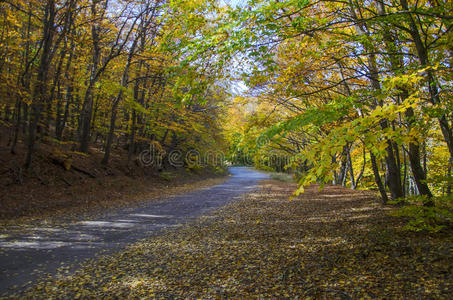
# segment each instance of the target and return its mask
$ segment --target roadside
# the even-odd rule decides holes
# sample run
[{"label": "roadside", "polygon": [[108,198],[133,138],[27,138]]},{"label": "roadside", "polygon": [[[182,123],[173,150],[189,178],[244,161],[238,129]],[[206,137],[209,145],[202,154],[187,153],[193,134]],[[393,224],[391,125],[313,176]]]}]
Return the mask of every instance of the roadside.
[{"label": "roadside", "polygon": [[57,278],[41,283],[27,292],[27,298],[141,298],[201,298],[205,299],[261,297],[265,298],[342,299],[374,298],[449,299],[453,288],[453,267],[452,236],[451,232],[432,234],[404,232],[400,230],[404,222],[388,216],[385,209],[376,203],[373,194],[363,191],[355,191],[335,186],[327,186],[320,193],[317,186],[308,188],[304,194],[292,200],[287,199],[296,186],[291,183],[268,180],[262,183],[261,189],[247,194],[239,201],[232,202],[224,208],[164,234],[143,240],[112,256],[107,255],[85,263],[83,269],[68,277],[62,270]]},{"label": "roadside", "polygon": [[49,222],[60,222],[62,218],[66,219],[77,218],[84,214],[100,213],[107,208],[112,208],[132,205],[155,198],[181,194],[186,193],[197,188],[215,185],[227,179],[227,172],[222,169],[207,168],[196,170],[190,170],[183,168],[175,168],[170,166],[163,170],[144,166],[137,160],[128,163],[127,152],[122,149],[113,149],[111,163],[107,166],[101,164],[102,153],[92,147],[90,156],[73,152],[69,155],[61,153],[50,145],[41,143],[33,168],[27,171],[21,169],[20,163],[24,150],[19,148],[19,154],[12,155],[7,147],[0,147],[0,187],[2,191],[0,195],[0,228],[9,224],[41,222],[45,220]]}]

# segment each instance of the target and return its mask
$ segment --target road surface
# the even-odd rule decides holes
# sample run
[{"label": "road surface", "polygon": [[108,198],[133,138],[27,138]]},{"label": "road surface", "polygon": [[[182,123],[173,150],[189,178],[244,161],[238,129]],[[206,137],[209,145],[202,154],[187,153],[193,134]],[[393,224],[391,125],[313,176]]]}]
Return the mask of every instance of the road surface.
[{"label": "road surface", "polygon": [[118,250],[136,241],[159,233],[162,229],[180,225],[194,219],[226,204],[239,196],[256,188],[259,180],[267,178],[267,175],[244,167],[230,167],[231,177],[223,183],[212,187],[198,190],[182,195],[142,203],[139,207],[108,210],[100,217],[93,219],[79,220],[69,224],[34,226],[25,230],[19,226],[16,230],[0,235],[0,295],[19,292],[45,274],[55,274],[58,268],[67,265],[70,271],[76,270],[83,260]]}]

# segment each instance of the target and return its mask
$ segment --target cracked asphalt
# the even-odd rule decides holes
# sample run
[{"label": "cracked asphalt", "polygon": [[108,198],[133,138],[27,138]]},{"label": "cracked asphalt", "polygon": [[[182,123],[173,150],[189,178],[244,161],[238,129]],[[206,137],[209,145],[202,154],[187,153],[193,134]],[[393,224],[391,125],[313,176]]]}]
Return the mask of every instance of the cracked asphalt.
[{"label": "cracked asphalt", "polygon": [[41,276],[55,274],[58,268],[66,267],[68,272],[75,270],[85,259],[114,252],[140,239],[146,238],[159,233],[165,228],[177,227],[226,204],[241,195],[257,188],[259,180],[269,178],[266,174],[243,167],[230,167],[231,177],[223,183],[209,188],[201,189],[186,194],[161,199],[158,201],[144,202],[138,207],[106,210],[102,215],[95,218],[81,219],[68,224],[42,224],[29,227],[25,229],[18,225],[17,229],[0,235],[0,295],[6,295],[19,292],[28,286],[36,282]]}]

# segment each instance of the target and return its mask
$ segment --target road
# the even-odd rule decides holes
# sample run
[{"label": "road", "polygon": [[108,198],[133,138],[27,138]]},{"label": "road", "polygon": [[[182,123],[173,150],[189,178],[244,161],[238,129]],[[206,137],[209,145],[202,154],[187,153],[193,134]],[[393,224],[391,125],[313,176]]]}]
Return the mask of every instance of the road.
[{"label": "road", "polygon": [[0,295],[4,295],[19,292],[45,274],[55,274],[58,268],[67,265],[69,272],[76,269],[84,259],[114,252],[136,241],[160,233],[164,228],[175,227],[194,219],[226,204],[242,194],[257,188],[259,180],[267,178],[267,175],[244,167],[231,167],[230,171],[231,175],[229,179],[223,183],[212,187],[198,190],[182,195],[142,203],[139,207],[115,209],[105,211],[102,217],[83,219],[67,224],[52,225],[44,224],[30,228],[17,230],[7,234],[0,234]]}]

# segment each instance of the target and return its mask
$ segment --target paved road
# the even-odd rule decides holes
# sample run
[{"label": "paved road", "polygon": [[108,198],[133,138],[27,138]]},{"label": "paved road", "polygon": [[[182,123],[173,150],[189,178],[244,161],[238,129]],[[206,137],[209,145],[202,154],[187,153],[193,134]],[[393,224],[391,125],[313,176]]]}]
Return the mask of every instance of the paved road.
[{"label": "paved road", "polygon": [[158,233],[164,228],[178,226],[225,204],[242,194],[256,188],[259,180],[267,178],[267,175],[247,168],[239,167],[233,167],[229,169],[232,175],[226,182],[209,188],[199,190],[189,193],[143,204],[138,207],[126,209],[109,210],[97,219],[82,220],[64,225],[43,225],[30,228],[25,231],[19,230],[15,233],[0,236],[0,295],[20,291],[27,282],[33,282],[44,273],[54,274],[59,267],[72,265],[72,271],[85,259],[93,257],[98,254],[110,253],[138,240]]}]

